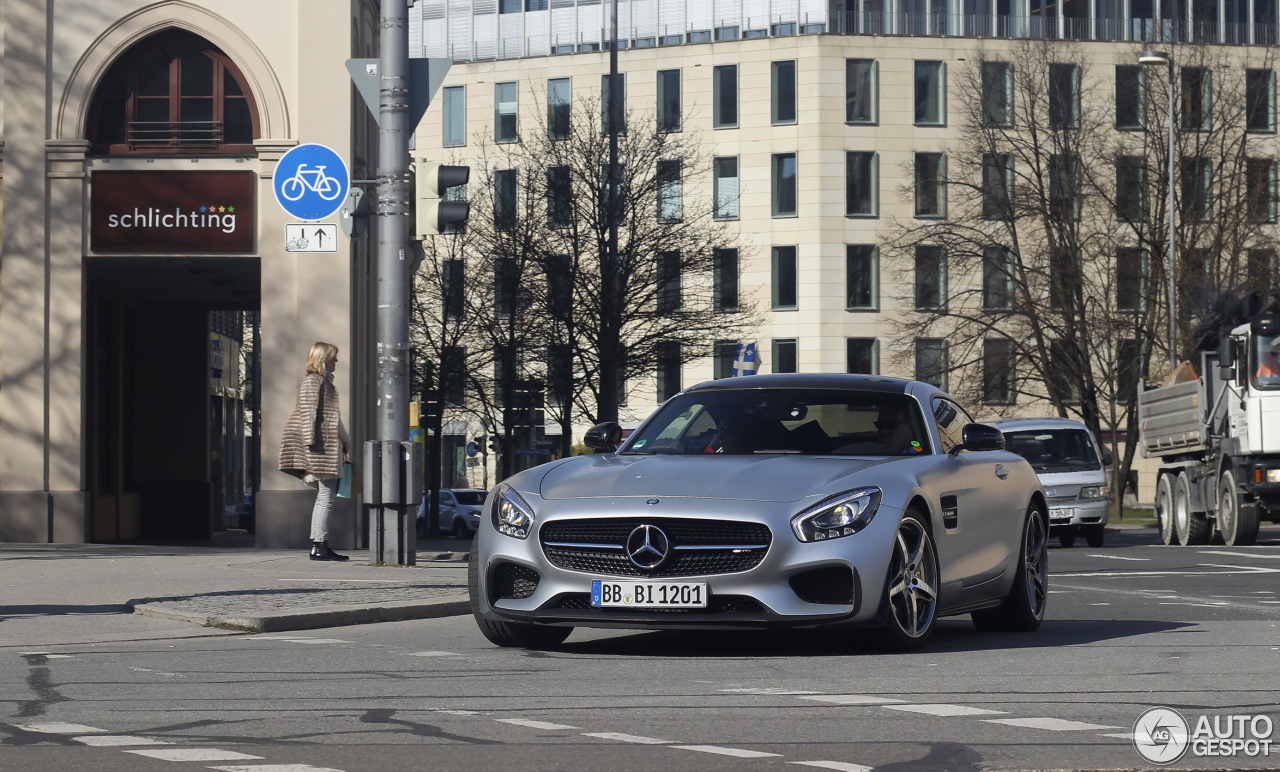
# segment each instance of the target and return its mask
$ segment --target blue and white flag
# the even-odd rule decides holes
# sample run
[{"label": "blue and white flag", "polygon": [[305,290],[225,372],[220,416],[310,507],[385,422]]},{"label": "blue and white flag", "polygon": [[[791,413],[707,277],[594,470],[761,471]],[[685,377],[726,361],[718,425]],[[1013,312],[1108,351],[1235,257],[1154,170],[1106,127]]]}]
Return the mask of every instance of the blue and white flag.
[{"label": "blue and white flag", "polygon": [[739,343],[737,349],[731,375],[735,377],[756,374],[758,363],[755,343]]}]

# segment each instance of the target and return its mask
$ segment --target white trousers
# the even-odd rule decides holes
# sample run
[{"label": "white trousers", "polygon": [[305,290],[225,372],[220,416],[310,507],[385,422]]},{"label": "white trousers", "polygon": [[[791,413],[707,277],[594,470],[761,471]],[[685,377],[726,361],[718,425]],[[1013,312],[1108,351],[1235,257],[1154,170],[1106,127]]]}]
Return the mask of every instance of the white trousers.
[{"label": "white trousers", "polygon": [[317,490],[317,496],[313,509],[311,525],[311,541],[316,542],[327,541],[328,523],[333,501],[340,483],[340,478],[319,479]]}]

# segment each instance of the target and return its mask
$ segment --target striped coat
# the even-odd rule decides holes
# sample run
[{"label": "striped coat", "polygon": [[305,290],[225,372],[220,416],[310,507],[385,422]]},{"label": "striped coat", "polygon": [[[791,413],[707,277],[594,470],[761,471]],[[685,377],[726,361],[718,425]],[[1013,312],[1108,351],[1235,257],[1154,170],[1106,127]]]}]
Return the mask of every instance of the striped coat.
[{"label": "striped coat", "polygon": [[320,479],[341,477],[342,471],[342,446],[346,432],[341,422],[339,400],[332,374],[310,373],[301,382],[296,406],[286,425],[281,442],[279,465],[281,471],[299,478],[305,478],[308,474]]}]

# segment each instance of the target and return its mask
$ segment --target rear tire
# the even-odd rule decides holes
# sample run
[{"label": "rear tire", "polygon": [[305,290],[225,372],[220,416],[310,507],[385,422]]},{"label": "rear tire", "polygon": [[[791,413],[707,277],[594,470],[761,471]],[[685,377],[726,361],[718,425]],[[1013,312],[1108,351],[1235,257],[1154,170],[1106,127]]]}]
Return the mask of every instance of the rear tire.
[{"label": "rear tire", "polygon": [[478,540],[474,540],[470,550],[468,566],[468,584],[470,603],[474,619],[485,638],[497,646],[531,649],[551,649],[563,642],[572,632],[573,627],[554,627],[503,621],[493,621],[482,618],[479,612],[481,592],[479,577],[480,571],[478,551]]},{"label": "rear tire", "polygon": [[1155,510],[1161,541],[1166,546],[1176,544],[1176,535],[1173,523],[1172,492],[1171,476],[1167,474],[1160,474],[1156,494]]},{"label": "rear tire", "polygon": [[455,519],[452,528],[453,535],[456,539],[465,540],[472,538],[472,533],[467,527],[463,521],[459,519]]},{"label": "rear tire", "polygon": [[1018,564],[1019,572],[1008,594],[998,607],[972,612],[971,616],[975,626],[980,630],[989,631],[993,630],[1030,632],[1039,628],[1047,608],[1048,580],[1047,557],[1048,527],[1046,514],[1032,504],[1028,509]]},{"label": "rear tire", "polygon": [[922,514],[914,508],[909,508],[904,514],[898,526],[882,601],[887,619],[879,638],[884,648],[896,651],[908,651],[920,648],[931,636],[936,626],[940,570],[935,546]]},{"label": "rear tire", "polygon": [[1233,472],[1228,470],[1222,474],[1219,486],[1217,525],[1226,546],[1247,546],[1255,543],[1259,527],[1259,522],[1256,506],[1242,506],[1241,496],[1237,489],[1236,480]]},{"label": "rear tire", "polygon": [[1189,477],[1185,472],[1181,472],[1174,483],[1173,500],[1174,525],[1179,543],[1183,545],[1201,545],[1207,543],[1209,534],[1209,524],[1203,512],[1198,513],[1191,510],[1191,494]]},{"label": "rear tire", "polygon": [[1103,547],[1105,539],[1105,525],[1100,523],[1098,524],[1081,526],[1087,545],[1091,548],[1099,548]]}]

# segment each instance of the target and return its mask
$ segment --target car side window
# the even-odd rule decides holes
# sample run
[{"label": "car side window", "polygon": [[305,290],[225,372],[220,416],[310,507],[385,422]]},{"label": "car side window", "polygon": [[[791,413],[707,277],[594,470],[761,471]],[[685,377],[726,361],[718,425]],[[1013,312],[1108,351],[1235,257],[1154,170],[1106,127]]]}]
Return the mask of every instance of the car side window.
[{"label": "car side window", "polygon": [[440,501],[441,505],[446,506],[453,506],[455,502],[452,494],[441,490]]},{"label": "car side window", "polygon": [[952,401],[941,397],[934,397],[932,408],[933,416],[938,429],[940,440],[940,450],[945,453],[951,452],[955,448],[963,443],[963,427],[972,421],[968,414]]}]

